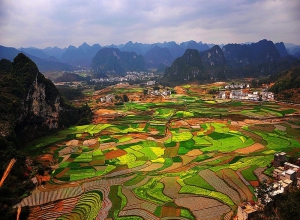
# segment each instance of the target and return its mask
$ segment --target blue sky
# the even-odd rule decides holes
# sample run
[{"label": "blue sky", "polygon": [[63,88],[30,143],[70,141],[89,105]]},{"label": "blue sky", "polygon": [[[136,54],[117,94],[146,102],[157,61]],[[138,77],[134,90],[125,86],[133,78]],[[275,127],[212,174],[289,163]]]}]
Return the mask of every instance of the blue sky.
[{"label": "blue sky", "polygon": [[300,0],[294,0],[162,0],[46,0],[0,0],[0,45],[16,47],[31,47],[44,48],[50,46],[66,47],[70,45],[78,46],[85,42],[91,45],[97,43],[103,46],[111,44],[121,44],[129,41],[145,43],[152,43],[168,41],[174,41],[178,43],[185,41],[192,40],[218,44],[254,42],[264,39],[280,42],[300,44]]}]

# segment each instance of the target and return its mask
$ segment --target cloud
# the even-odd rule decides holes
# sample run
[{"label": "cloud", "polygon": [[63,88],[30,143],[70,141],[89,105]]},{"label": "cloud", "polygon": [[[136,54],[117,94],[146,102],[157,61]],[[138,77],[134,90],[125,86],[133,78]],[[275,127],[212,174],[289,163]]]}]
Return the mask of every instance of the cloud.
[{"label": "cloud", "polygon": [[256,41],[265,38],[275,42],[282,41],[300,44],[298,24],[300,19],[300,5],[298,0],[233,0],[229,1],[217,0],[213,1],[209,0],[152,0],[151,2],[143,0],[91,0],[87,1],[77,0],[38,0],[17,1],[3,0],[0,3],[0,44],[7,46],[22,47],[33,46],[37,47],[56,46],[65,47],[72,44],[78,46],[84,42],[91,44],[98,43],[102,45],[126,43],[130,40],[136,42],[150,43],[168,41],[180,42],[190,40],[212,43],[220,43]]}]

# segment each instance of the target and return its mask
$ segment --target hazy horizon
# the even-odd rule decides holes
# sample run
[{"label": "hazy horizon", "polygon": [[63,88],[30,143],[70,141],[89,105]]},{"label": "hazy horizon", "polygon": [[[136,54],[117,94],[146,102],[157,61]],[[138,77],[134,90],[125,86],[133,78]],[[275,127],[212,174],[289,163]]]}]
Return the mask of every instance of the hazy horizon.
[{"label": "hazy horizon", "polygon": [[78,47],[85,42],[90,45],[97,44],[104,46],[113,44],[118,45],[127,43],[128,41],[151,44],[153,43],[174,41],[179,44],[190,40],[211,44],[220,44],[254,42],[265,39],[275,42],[293,43],[300,46],[300,31],[299,27],[300,19],[300,2],[296,0],[285,1],[281,0],[243,0],[221,1],[194,0],[184,1],[180,0],[150,1],[138,0],[82,1],[52,0],[54,1],[38,0],[18,1],[0,0],[0,32],[0,45],[17,48],[24,47],[30,47],[43,48],[56,46],[64,49],[70,45]]}]

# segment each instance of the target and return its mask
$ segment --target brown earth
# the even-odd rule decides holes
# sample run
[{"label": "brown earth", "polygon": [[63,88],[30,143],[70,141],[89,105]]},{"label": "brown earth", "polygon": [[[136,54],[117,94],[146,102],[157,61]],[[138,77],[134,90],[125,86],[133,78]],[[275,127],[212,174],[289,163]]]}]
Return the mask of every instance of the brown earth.
[{"label": "brown earth", "polygon": [[179,217],[180,215],[180,208],[171,207],[169,206],[163,206],[162,209],[161,217]]},{"label": "brown earth", "polygon": [[247,147],[236,150],[235,152],[244,154],[248,154],[253,152],[256,151],[260,150],[265,148],[265,146],[259,143],[256,143],[252,145]]},{"label": "brown earth", "polygon": [[53,160],[53,155],[51,154],[43,154],[38,156],[34,159],[37,161],[37,162],[43,164],[45,166],[50,166],[50,164]]},{"label": "brown earth", "polygon": [[250,186],[257,187],[259,186],[259,181],[249,181],[250,184],[252,185]]},{"label": "brown earth", "polygon": [[128,153],[127,152],[121,149],[116,149],[118,150],[113,150],[106,153],[105,154],[105,159],[107,160],[116,158],[124,155]]}]

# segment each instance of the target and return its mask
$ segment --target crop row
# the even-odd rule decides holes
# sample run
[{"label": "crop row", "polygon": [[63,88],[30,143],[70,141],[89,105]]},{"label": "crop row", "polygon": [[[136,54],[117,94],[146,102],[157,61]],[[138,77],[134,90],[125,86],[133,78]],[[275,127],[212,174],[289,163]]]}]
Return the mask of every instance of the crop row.
[{"label": "crop row", "polygon": [[59,200],[65,199],[71,197],[75,197],[81,195],[83,192],[82,188],[78,186],[79,187],[73,187],[63,188],[56,190],[53,191],[39,192],[31,194],[30,196],[23,199],[17,206],[34,206],[43,204]]},{"label": "crop row", "polygon": [[229,196],[220,192],[213,191],[205,189],[198,187],[195,186],[183,185],[179,192],[179,193],[184,194],[184,193],[197,195],[209,197],[216,199],[223,202],[228,205],[230,206],[234,206],[234,204]]},{"label": "crop row", "polygon": [[175,199],[175,202],[178,206],[185,207],[192,211],[196,218],[199,219],[220,219],[221,216],[225,213],[229,212],[230,208],[217,200],[209,198],[196,196],[194,197],[181,198]]},{"label": "crop row", "polygon": [[239,177],[233,170],[229,169],[225,169],[225,170],[220,171],[220,175],[222,175],[222,178],[232,187],[237,191],[238,191],[240,195],[242,200],[243,200],[247,199],[248,201],[252,200],[253,196],[249,189],[239,178]]},{"label": "crop row", "polygon": [[66,214],[58,218],[58,220],[78,219],[82,219],[93,220],[95,219],[102,205],[102,193],[98,191],[92,191],[82,195],[78,202],[74,208],[71,213]]},{"label": "crop row", "polygon": [[233,200],[235,204],[239,204],[240,203],[240,199],[238,193],[227,185],[224,181],[217,176],[216,177],[215,173],[208,169],[207,169],[199,172],[199,175],[205,180],[213,187],[219,192],[220,192],[228,196]]},{"label": "crop row", "polygon": [[71,198],[66,199],[56,202],[52,203],[48,203],[47,205],[36,206],[32,208],[31,209],[28,219],[28,220],[45,219],[55,219],[64,214],[71,212],[72,210],[75,206],[79,199],[79,197],[73,197]]},{"label": "crop row", "polygon": [[216,172],[223,169],[228,168],[235,170],[235,171],[242,168],[247,167],[254,165],[256,165],[259,167],[264,167],[268,165],[272,159],[274,157],[271,155],[267,155],[269,156],[251,156],[242,158],[238,161],[232,164],[227,164],[210,168],[212,171]]}]

